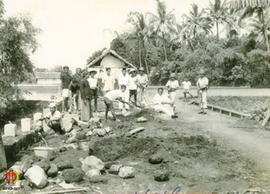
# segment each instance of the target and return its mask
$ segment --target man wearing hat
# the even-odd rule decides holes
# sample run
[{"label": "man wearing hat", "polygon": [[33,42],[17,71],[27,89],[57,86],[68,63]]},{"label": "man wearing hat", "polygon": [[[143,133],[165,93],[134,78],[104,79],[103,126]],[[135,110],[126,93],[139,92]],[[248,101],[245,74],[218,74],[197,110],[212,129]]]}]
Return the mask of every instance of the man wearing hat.
[{"label": "man wearing hat", "polygon": [[199,94],[201,110],[199,113],[200,114],[207,114],[206,110],[207,108],[207,93],[209,81],[207,77],[206,78],[204,70],[200,70],[199,74],[199,78],[197,82],[197,86]]},{"label": "man wearing hat", "polygon": [[[97,71],[93,70],[90,69],[89,71],[90,75],[88,79],[87,79],[90,89],[90,103],[92,103],[92,100],[94,100],[94,112],[98,111],[97,110],[97,106],[98,90],[98,80],[95,76],[97,73]],[[89,105],[92,106],[91,104]]]},{"label": "man wearing hat", "polygon": [[129,100],[131,103],[131,99],[133,96],[134,100],[135,105],[137,105],[137,83],[136,85],[137,81],[137,74],[135,69],[131,69],[129,73],[131,75],[130,79],[129,90]]},{"label": "man wearing hat", "polygon": [[144,72],[144,68],[142,67],[140,67],[139,72],[138,76],[137,74],[137,79],[138,95],[138,100],[141,105],[143,104],[144,94],[145,90],[148,85],[149,81],[147,76]]},{"label": "man wearing hat", "polygon": [[171,73],[169,80],[166,85],[167,89],[168,87],[168,92],[169,96],[173,103],[175,103],[176,97],[176,91],[180,88],[178,80],[177,81],[176,77],[174,73],[172,75]]},{"label": "man wearing hat", "polygon": [[62,130],[61,121],[62,116],[60,112],[56,109],[56,104],[54,103],[50,103],[49,106],[50,111],[48,115],[45,118],[44,116],[45,121],[49,128],[50,128],[57,133],[62,134],[65,132]]},{"label": "man wearing hat", "polygon": [[61,82],[62,93],[63,101],[63,111],[67,111],[69,110],[69,106],[68,105],[70,92],[69,88],[72,78],[71,74],[70,76],[69,67],[64,65],[63,70],[61,73],[61,78],[60,76]]}]

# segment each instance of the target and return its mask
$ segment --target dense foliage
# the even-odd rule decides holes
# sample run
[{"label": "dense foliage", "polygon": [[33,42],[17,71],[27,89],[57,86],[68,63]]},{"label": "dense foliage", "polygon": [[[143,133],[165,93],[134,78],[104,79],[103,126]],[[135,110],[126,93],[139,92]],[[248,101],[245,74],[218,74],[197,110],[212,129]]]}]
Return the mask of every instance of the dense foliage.
[{"label": "dense foliage", "polygon": [[145,67],[151,78],[152,84],[164,84],[168,79],[169,73],[176,72],[180,81],[187,78],[194,83],[197,78],[197,73],[201,68],[205,69],[212,85],[235,86],[270,87],[269,65],[270,61],[269,54],[269,35],[270,29],[269,8],[269,4],[268,0],[253,1],[239,0],[231,1],[215,0],[211,0],[208,8],[201,9],[196,3],[192,5],[189,12],[182,17],[182,21],[176,21],[173,11],[168,11],[164,2],[157,0],[157,13],[149,13],[131,12],[127,18],[127,22],[133,26],[133,30],[119,35],[111,42],[111,48],[135,65]]},{"label": "dense foliage", "polygon": [[16,85],[21,82],[28,79],[31,74],[33,70],[33,66],[29,58],[30,52],[34,52],[37,47],[37,43],[35,38],[39,30],[33,27],[30,20],[28,18],[20,17],[4,17],[4,8],[2,0],[0,0],[0,86],[0,108],[7,106],[11,100],[17,99],[19,95]]}]

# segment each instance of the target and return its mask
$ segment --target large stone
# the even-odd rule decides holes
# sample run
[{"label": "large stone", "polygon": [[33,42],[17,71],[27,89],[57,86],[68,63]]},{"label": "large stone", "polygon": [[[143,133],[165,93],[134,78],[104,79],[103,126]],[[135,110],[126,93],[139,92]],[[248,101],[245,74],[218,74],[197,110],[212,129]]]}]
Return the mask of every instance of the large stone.
[{"label": "large stone", "polygon": [[116,174],[116,176],[119,172],[121,167],[122,169],[123,165],[121,164],[115,164],[111,165],[111,166],[109,170],[109,173],[112,174]]},{"label": "large stone", "polygon": [[96,135],[103,137],[105,134],[106,136],[106,132],[107,133],[105,129],[101,128],[96,128],[93,130],[93,134]]},{"label": "large stone", "polygon": [[143,127],[140,127],[136,128],[130,131],[129,132],[127,136],[131,136],[135,134],[145,130],[145,128]]},{"label": "large stone", "polygon": [[78,182],[82,181],[84,176],[84,172],[80,169],[67,169],[63,171],[62,174],[63,177],[66,183],[77,182]]},{"label": "large stone", "polygon": [[61,121],[62,121],[62,128],[66,131],[64,132],[69,132],[71,131],[73,126],[75,122],[75,121],[72,115],[68,114],[64,115],[64,116]]},{"label": "large stone", "polygon": [[73,164],[72,166],[71,162],[67,161],[61,161],[56,164],[59,170],[61,171],[61,170],[73,168]]},{"label": "large stone", "polygon": [[134,178],[135,176],[135,171],[133,167],[130,167],[127,166],[120,168],[119,173],[118,175],[122,178],[126,179],[129,178]]},{"label": "large stone", "polygon": [[168,181],[169,179],[169,175],[170,175],[168,171],[164,170],[159,170],[155,172],[154,175],[154,180],[159,182]]},{"label": "large stone", "polygon": [[97,123],[101,122],[101,119],[98,117],[94,117],[90,119],[89,122],[90,123]]},{"label": "large stone", "polygon": [[163,157],[159,154],[154,154],[150,156],[149,159],[149,163],[154,164],[159,164],[163,161]]},{"label": "large stone", "polygon": [[47,172],[50,167],[50,165],[49,161],[44,160],[40,161],[33,164],[36,165],[40,167],[46,172]]},{"label": "large stone", "polygon": [[96,176],[101,175],[100,170],[96,169],[91,169],[86,172],[86,176],[89,178]]},{"label": "large stone", "polygon": [[82,128],[83,129],[88,129],[90,125],[89,124],[88,122],[80,121],[81,120],[77,121],[78,126]]},{"label": "large stone", "polygon": [[47,184],[48,183],[47,176],[45,172],[41,167],[37,166],[34,165],[33,167],[29,168],[26,172],[24,176],[31,182],[34,186],[35,187],[40,189],[44,188]]},{"label": "large stone", "polygon": [[102,183],[104,184],[108,183],[108,179],[105,177],[101,175],[97,175],[99,176],[94,176],[90,178],[89,177],[89,182],[92,183]]},{"label": "large stone", "polygon": [[86,159],[81,160],[82,164],[82,169],[85,173],[86,172],[91,169],[94,169],[103,170],[105,165],[100,159],[94,156],[89,156],[85,158]]},{"label": "large stone", "polygon": [[50,166],[50,167],[47,172],[47,175],[50,177],[56,177],[58,173],[58,168],[56,164],[51,163]]},{"label": "large stone", "polygon": [[81,131],[77,133],[75,137],[76,137],[77,140],[82,140],[86,139],[86,133],[82,131]]},{"label": "large stone", "polygon": [[138,123],[141,123],[149,121],[144,117],[139,117],[137,120]]}]

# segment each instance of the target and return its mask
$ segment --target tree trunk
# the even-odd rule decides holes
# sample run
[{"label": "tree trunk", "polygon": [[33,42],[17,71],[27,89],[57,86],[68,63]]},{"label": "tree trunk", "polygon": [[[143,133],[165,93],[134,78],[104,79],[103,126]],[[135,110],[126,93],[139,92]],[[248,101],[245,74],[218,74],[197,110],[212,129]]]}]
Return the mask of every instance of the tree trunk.
[{"label": "tree trunk", "polygon": [[139,49],[138,47],[139,51],[139,65],[141,69],[142,66],[142,61],[141,57],[142,59],[141,54],[141,48],[140,37],[138,40],[139,45],[138,43],[138,45]]},{"label": "tree trunk", "polygon": [[216,22],[216,29],[217,33],[216,31],[217,35],[217,40],[219,40],[219,24],[220,23]]},{"label": "tree trunk", "polygon": [[265,17],[264,10],[262,7],[258,14],[259,15],[259,19],[260,19],[263,25],[263,30],[262,28],[264,39],[265,39],[265,43],[267,48],[268,53],[270,51],[269,38],[268,39],[267,28],[264,26],[266,26],[265,21]]},{"label": "tree trunk", "polygon": [[164,33],[162,35],[163,42],[163,46],[164,54],[165,61],[167,61],[167,57],[166,44]]},{"label": "tree trunk", "polygon": [[7,164],[5,152],[3,143],[1,133],[0,135],[0,172],[3,170],[7,168]]}]

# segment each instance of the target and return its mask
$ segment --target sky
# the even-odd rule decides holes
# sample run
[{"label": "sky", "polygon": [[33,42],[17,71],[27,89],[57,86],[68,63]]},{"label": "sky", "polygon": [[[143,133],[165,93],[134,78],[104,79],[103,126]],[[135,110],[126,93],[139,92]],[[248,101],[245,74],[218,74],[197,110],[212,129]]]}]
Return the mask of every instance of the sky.
[{"label": "sky", "polygon": [[[73,70],[77,67],[85,67],[87,58],[94,52],[105,47],[108,48],[112,39],[115,37],[115,31],[120,33],[131,28],[126,23],[127,16],[129,12],[134,11],[149,12],[156,13],[156,0],[4,0],[6,16],[14,16],[23,15],[31,18],[33,25],[41,29],[42,32],[38,35],[37,39],[39,44],[39,48],[35,53],[31,55],[31,60],[36,67],[44,68],[50,68],[61,65],[62,66],[67,65]],[[189,12],[192,3],[196,3],[201,7],[207,7],[210,0],[165,0],[168,11],[173,10],[178,21],[181,21],[182,15]]]}]

